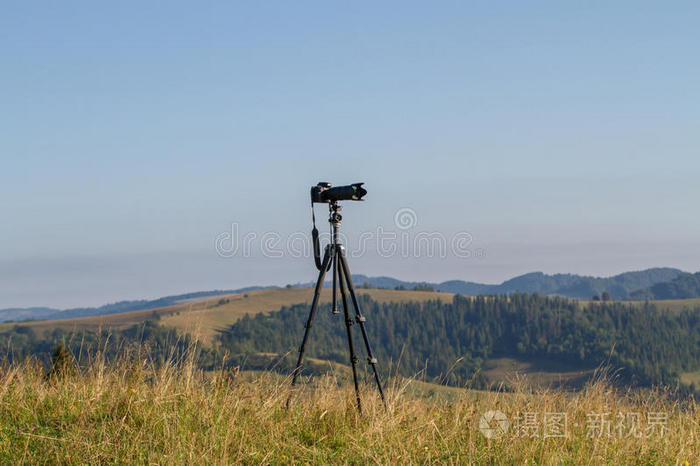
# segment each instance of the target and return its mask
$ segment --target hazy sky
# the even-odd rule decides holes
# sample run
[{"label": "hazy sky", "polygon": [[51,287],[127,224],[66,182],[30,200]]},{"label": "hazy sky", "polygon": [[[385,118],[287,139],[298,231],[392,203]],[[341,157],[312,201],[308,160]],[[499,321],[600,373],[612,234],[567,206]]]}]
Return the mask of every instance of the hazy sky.
[{"label": "hazy sky", "polygon": [[[308,188],[318,181],[367,182],[367,201],[346,206],[344,227],[349,250],[357,250],[363,233],[376,236],[379,228],[413,244],[420,233],[441,234],[448,245],[459,234],[470,234],[466,255],[379,254],[372,239],[364,255],[350,258],[353,272],[429,281],[452,279],[497,282],[533,270],[605,275],[654,266],[675,266],[691,271],[700,270],[700,59],[700,2],[664,2],[333,2],[80,2],[4,2],[0,19],[0,307],[41,305],[73,306],[207,289],[309,281],[316,275],[312,260],[283,250],[283,257],[265,257],[261,242],[277,234],[282,244],[310,228]],[[255,236],[251,253],[220,257],[214,245],[219,234],[234,231]],[[409,208],[410,229],[395,226],[395,213]],[[326,226],[323,207],[317,209],[322,230]]]}]

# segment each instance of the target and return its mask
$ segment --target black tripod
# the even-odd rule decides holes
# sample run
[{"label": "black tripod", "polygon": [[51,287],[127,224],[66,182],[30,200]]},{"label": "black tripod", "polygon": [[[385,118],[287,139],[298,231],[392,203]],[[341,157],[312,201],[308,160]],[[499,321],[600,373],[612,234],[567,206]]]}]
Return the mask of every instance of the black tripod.
[{"label": "black tripod", "polygon": [[[383,403],[386,408],[386,401],[377,368],[377,360],[373,355],[365,326],[366,319],[361,312],[345,255],[345,247],[338,242],[338,232],[342,217],[338,212],[342,208],[333,200],[329,205],[329,221],[331,225],[331,242],[326,246],[322,262],[319,257],[318,234],[314,224],[313,230],[315,258],[319,274],[316,284],[311,307],[292,380],[291,386],[294,387],[301,370],[305,348],[318,304],[326,273],[332,268],[333,277],[332,286],[332,310],[334,314],[338,314],[337,299],[337,289],[339,285],[347,333],[349,351],[358,410],[361,414],[361,405],[356,364],[360,359],[356,356],[353,343],[351,327],[355,323],[359,324],[366,350],[368,363],[372,366],[375,381]],[[354,321],[350,316],[347,298],[348,290],[351,298],[355,313]],[[287,406],[289,406],[291,395],[287,400]]]}]

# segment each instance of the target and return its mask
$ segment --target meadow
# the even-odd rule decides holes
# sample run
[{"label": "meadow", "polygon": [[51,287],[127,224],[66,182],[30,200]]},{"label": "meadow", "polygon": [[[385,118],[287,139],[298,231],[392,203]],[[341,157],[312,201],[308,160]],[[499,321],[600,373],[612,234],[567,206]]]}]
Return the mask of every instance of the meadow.
[{"label": "meadow", "polygon": [[[32,361],[2,368],[0,379],[0,459],[2,463],[61,464],[132,463],[167,464],[326,464],[332,463],[431,464],[696,464],[700,458],[700,413],[694,399],[676,399],[673,394],[655,391],[617,391],[600,372],[578,393],[529,387],[524,381],[512,383],[513,391],[480,391],[427,384],[418,380],[394,377],[387,381],[387,410],[370,386],[362,387],[363,415],[356,412],[354,395],[343,375],[328,375],[306,380],[291,394],[288,378],[271,373],[248,373],[235,370],[204,372],[195,367],[193,358],[177,363],[153,364],[135,357],[110,365],[98,358],[79,370],[70,367],[52,376]],[[504,413],[505,421],[485,423],[481,419],[489,411]],[[292,394],[291,408],[285,410],[285,400]]]}]

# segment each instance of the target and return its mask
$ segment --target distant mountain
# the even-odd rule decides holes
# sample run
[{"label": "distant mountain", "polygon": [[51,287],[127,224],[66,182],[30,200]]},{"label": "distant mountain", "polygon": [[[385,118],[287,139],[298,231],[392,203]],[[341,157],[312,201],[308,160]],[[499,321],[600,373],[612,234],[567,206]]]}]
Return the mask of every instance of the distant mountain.
[{"label": "distant mountain", "polygon": [[[690,274],[674,268],[653,268],[642,271],[628,272],[611,277],[604,278],[565,274],[548,275],[541,272],[533,272],[516,277],[499,284],[484,284],[459,280],[452,280],[439,283],[402,281],[391,277],[370,277],[363,275],[352,275],[356,287],[368,286],[374,288],[393,288],[402,287],[410,290],[417,286],[429,286],[436,290],[465,295],[496,294],[506,294],[518,291],[546,295],[559,295],[573,298],[588,299],[607,291],[612,299],[621,300],[630,298],[643,299],[647,296],[674,296],[691,297],[700,296],[700,274]],[[277,287],[273,286],[262,287],[258,286],[231,290],[215,290],[168,296],[152,300],[139,300],[123,301],[98,307],[78,308],[63,310],[44,307],[38,308],[13,308],[0,310],[0,322],[12,320],[56,320],[110,314],[149,309],[172,305],[189,300]],[[292,287],[313,287],[313,283],[300,283]],[[653,299],[671,299],[657,297]]]},{"label": "distant mountain", "polygon": [[631,294],[631,298],[640,300],[651,299],[687,299],[700,297],[700,272],[694,274],[688,273],[684,273],[669,281],[654,284],[644,289],[639,290]]},{"label": "distant mountain", "polygon": [[555,293],[570,297],[585,298],[589,298],[594,295],[599,295],[606,291],[609,293],[612,299],[629,299],[632,293],[659,283],[667,282],[685,274],[683,271],[671,268],[654,268],[641,271],[627,272],[608,278],[582,277],[570,285],[558,289]]},{"label": "distant mountain", "polygon": [[0,310],[0,322],[32,320],[58,320],[99,315],[104,315],[157,308],[177,304],[189,300],[229,294],[247,292],[270,287],[253,286],[234,290],[217,290],[189,293],[164,297],[152,300],[136,300],[122,301],[97,307],[77,308],[62,310],[45,307],[21,308],[10,308]]},{"label": "distant mountain", "polygon": [[44,307],[33,307],[29,308],[9,308],[0,310],[0,322],[3,322],[13,320],[17,321],[29,319],[41,319],[60,311],[59,309]]},{"label": "distant mountain", "polygon": [[353,275],[356,286],[361,286],[365,284],[372,287],[383,288],[395,288],[400,285],[409,290],[417,286],[432,286],[435,290],[466,295],[493,294],[508,294],[516,291],[546,295],[559,295],[574,298],[589,299],[595,295],[599,295],[606,291],[610,294],[612,299],[622,300],[629,298],[631,293],[664,282],[672,280],[687,273],[680,270],[671,268],[653,268],[642,271],[627,272],[614,276],[605,278],[564,274],[547,275],[541,272],[535,272],[522,275],[506,281],[500,284],[482,284],[457,280],[448,281],[440,283],[418,282],[406,282],[387,277],[369,277],[362,275]]}]

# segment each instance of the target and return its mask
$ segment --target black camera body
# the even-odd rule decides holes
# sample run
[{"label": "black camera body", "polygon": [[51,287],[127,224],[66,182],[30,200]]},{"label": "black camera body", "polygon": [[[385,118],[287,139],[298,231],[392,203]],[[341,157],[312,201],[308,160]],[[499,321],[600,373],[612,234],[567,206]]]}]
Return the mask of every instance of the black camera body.
[{"label": "black camera body", "polygon": [[333,187],[330,183],[324,182],[320,182],[311,188],[311,203],[333,203],[339,201],[351,200],[356,201],[361,201],[363,196],[367,194],[367,191],[361,186],[365,183],[357,183],[349,185]]}]

